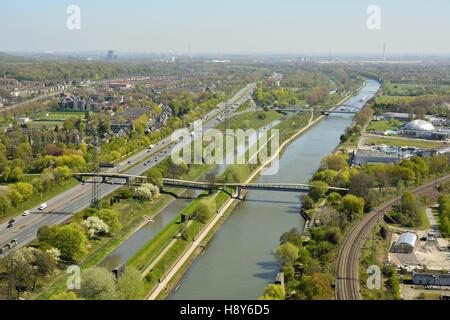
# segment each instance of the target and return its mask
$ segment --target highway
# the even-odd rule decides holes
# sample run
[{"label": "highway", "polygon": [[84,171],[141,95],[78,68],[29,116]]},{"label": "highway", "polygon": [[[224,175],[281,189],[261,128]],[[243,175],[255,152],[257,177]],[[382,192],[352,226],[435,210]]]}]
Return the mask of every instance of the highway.
[{"label": "highway", "polygon": [[[88,183],[86,184],[80,184],[62,193],[46,202],[48,206],[45,211],[39,211],[38,206],[29,210],[32,212],[29,216],[18,216],[12,228],[7,228],[8,222],[0,224],[0,248],[7,244],[13,239],[18,239],[19,243],[15,248],[5,253],[2,257],[23,246],[35,239],[37,235],[37,231],[43,226],[62,224],[72,218],[74,214],[83,210],[90,206],[92,198],[92,185]],[[114,169],[110,169],[111,172],[119,172],[131,175],[142,175],[151,168],[155,166],[171,155],[172,151],[179,149],[185,144],[190,144],[192,139],[197,139],[204,132],[205,132],[221,123],[219,119],[223,119],[226,112],[231,115],[237,108],[232,105],[240,105],[250,99],[256,84],[252,82],[239,91],[236,95],[226,102],[221,103],[204,117],[203,129],[202,132],[197,132],[194,136],[179,143],[172,142],[170,136],[162,140],[158,143],[150,150],[144,150],[121,162]],[[105,197],[121,187],[120,185],[110,184],[100,184],[100,196]]]},{"label": "highway", "polygon": [[[362,300],[359,281],[359,259],[364,243],[371,231],[384,216],[385,212],[391,208],[400,199],[396,197],[386,202],[368,214],[351,230],[340,249],[336,264],[335,274],[336,280],[336,287],[335,294],[337,300]],[[434,188],[435,185],[450,180],[450,174],[443,177],[423,185],[412,190],[412,194],[419,194],[430,188]]]}]

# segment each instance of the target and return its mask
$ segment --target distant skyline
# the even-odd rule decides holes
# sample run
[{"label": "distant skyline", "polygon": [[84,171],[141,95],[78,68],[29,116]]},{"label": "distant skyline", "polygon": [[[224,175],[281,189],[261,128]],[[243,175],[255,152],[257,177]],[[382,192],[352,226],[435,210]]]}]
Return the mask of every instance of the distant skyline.
[{"label": "distant skyline", "polygon": [[[386,44],[386,55],[411,54],[415,55],[450,54],[450,2],[446,0],[411,1],[403,0],[370,0],[317,0],[313,1],[289,0],[163,0],[158,1],[120,0],[62,0],[16,0],[0,4],[0,52],[43,52],[47,51],[62,52],[105,52],[111,49],[117,52],[147,52],[191,54],[311,54],[378,54],[383,57],[383,45]],[[69,5],[77,5],[81,10],[81,30],[69,30],[66,25],[69,15],[65,12]],[[381,30],[369,30],[366,25],[368,17],[366,10],[371,4],[381,8]]]}]

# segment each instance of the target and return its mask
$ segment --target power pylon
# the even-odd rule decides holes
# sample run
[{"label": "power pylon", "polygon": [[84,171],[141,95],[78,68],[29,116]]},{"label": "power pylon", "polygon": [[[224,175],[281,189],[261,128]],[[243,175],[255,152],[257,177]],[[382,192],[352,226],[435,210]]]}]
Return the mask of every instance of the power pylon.
[{"label": "power pylon", "polygon": [[96,134],[94,134],[94,154],[93,165],[94,165],[92,173],[93,173],[92,182],[92,190],[91,207],[99,209],[101,206],[100,196],[101,190],[101,179],[99,175],[100,173],[100,169],[98,161],[99,145],[99,141]]}]

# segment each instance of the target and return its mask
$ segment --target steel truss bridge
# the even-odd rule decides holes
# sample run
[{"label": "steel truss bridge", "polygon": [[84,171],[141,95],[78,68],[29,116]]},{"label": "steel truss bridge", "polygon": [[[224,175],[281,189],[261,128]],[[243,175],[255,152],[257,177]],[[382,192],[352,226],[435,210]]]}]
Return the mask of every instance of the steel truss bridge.
[{"label": "steel truss bridge", "polygon": [[[283,192],[304,193],[309,192],[311,185],[299,183],[226,183],[190,181],[175,179],[168,179],[164,178],[163,183],[164,187],[189,189],[206,190],[222,190],[228,188],[236,189],[239,198],[241,190],[259,190]],[[100,177],[103,184],[106,183],[126,185],[139,185],[147,182],[148,178],[145,176],[140,176],[115,173],[75,173],[74,177],[83,182],[90,182],[89,180],[85,180],[85,178],[89,178]],[[327,191],[332,192],[346,193],[349,190],[345,188],[329,187]]]}]

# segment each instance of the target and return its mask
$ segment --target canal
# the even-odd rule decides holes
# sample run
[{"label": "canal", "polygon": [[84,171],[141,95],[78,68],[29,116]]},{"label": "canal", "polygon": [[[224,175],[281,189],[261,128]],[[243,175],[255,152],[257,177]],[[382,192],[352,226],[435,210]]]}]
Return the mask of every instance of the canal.
[{"label": "canal", "polygon": [[[132,258],[141,248],[155,237],[164,227],[175,219],[183,209],[184,209],[195,199],[199,196],[202,191],[196,190],[186,190],[179,199],[175,199],[168,204],[160,213],[153,217],[153,221],[146,224],[138,230],[128,239],[118,247],[101,262],[99,266],[112,270],[117,267],[124,264]],[[248,147],[254,145],[258,140],[258,134],[253,134],[248,137],[248,142],[238,145],[234,154],[227,154],[226,163],[229,163],[233,157],[239,158],[244,155]],[[275,120],[259,129],[260,134],[266,132],[280,123],[282,120]],[[215,166],[211,171],[217,176],[219,176],[226,170],[227,165],[224,164]]]},{"label": "canal", "polygon": [[[223,229],[217,233],[204,254],[195,261],[169,299],[179,300],[256,299],[261,296],[267,284],[273,282],[280,267],[273,254],[278,245],[281,234],[295,227],[302,231],[305,222],[299,214],[300,203],[298,194],[257,191],[249,191],[246,200],[226,221]],[[325,119],[288,146],[281,159],[279,172],[273,176],[260,176],[258,182],[307,182],[318,168],[322,158],[334,150],[338,143],[340,136],[352,121],[352,115],[332,115]],[[345,103],[360,108],[365,104],[363,97],[371,98],[379,90],[379,82],[367,78],[365,87],[356,95]]]}]

